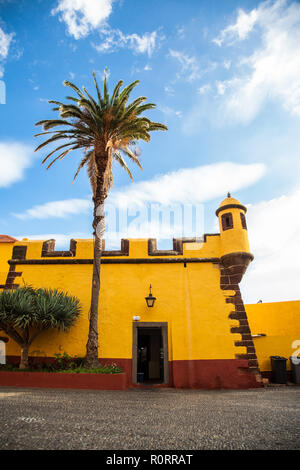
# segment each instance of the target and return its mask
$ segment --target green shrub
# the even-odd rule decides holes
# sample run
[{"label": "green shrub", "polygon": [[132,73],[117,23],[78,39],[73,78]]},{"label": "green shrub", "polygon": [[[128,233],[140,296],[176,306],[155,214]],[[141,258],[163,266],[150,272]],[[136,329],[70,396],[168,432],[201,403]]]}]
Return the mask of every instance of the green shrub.
[{"label": "green shrub", "polygon": [[50,289],[42,288],[36,289],[30,286],[25,286],[17,289],[5,290],[0,293],[0,330],[2,330],[21,347],[21,354],[20,369],[27,369],[29,365],[28,352],[30,346],[37,336],[45,330],[54,329],[65,331],[74,325],[81,313],[81,307],[78,299],[56,289]]}]

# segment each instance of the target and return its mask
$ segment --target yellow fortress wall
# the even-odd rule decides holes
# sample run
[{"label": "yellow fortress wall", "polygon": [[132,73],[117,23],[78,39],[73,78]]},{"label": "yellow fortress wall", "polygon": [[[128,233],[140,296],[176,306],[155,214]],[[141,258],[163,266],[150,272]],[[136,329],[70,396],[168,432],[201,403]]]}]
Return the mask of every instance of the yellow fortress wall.
[{"label": "yellow fortress wall", "polygon": [[253,335],[262,334],[267,336],[255,337],[254,342],[257,356],[260,368],[262,372],[267,372],[271,371],[270,356],[281,356],[287,358],[287,370],[291,369],[289,358],[294,355],[300,356],[300,301],[288,301],[284,302],[261,303],[246,305],[246,309],[249,322]]},{"label": "yellow fortress wall", "polygon": [[[254,255],[250,254],[245,217],[246,208],[228,194],[217,211],[220,224],[220,234],[205,234],[203,238],[183,239],[173,239],[173,250],[158,250],[154,239],[122,240],[120,250],[103,252],[101,267],[101,286],[99,316],[99,357],[101,362],[115,362],[121,365],[127,374],[128,385],[136,386],[138,373],[143,373],[150,382],[177,387],[212,388],[248,388],[262,385],[259,367],[268,371],[267,355],[281,354],[277,349],[273,351],[274,342],[271,338],[272,325],[276,320],[278,331],[285,320],[282,315],[266,315],[264,325],[258,314],[261,304],[247,306],[248,319],[238,285]],[[42,333],[33,343],[29,355],[37,359],[53,358],[55,354],[65,352],[71,356],[84,357],[88,331],[88,316],[91,294],[93,240],[71,240],[69,251],[55,251],[55,240],[35,241],[24,240],[13,243],[13,249],[3,248],[2,266],[6,266],[7,274],[3,288],[16,288],[24,282],[37,287],[48,287],[60,289],[78,297],[83,307],[83,314],[77,324],[67,333],[52,331]],[[13,360],[19,356],[19,347],[10,339],[6,346],[8,359]],[[148,308],[145,300],[151,283],[156,300],[153,308]],[[290,341],[289,326],[277,340],[278,344]],[[252,333],[264,333],[263,328],[269,328],[269,337],[252,339]],[[297,315],[291,318],[291,325],[300,324]]]},{"label": "yellow fortress wall", "polygon": [[[198,367],[192,361],[222,361],[215,364],[220,367],[223,360],[231,362],[234,369],[245,366],[243,362],[238,363],[235,358],[238,353],[245,353],[245,348],[236,346],[233,341],[240,337],[231,333],[230,328],[238,326],[238,322],[228,318],[232,308],[226,301],[226,295],[220,288],[220,273],[216,259],[207,256],[216,251],[219,235],[206,236],[206,242],[183,243],[181,255],[175,254],[171,261],[167,253],[156,250],[154,240],[128,240],[128,255],[105,256],[102,261],[101,278],[101,297],[99,317],[99,357],[106,361],[114,360],[126,366],[126,361],[132,361],[132,340],[133,316],[139,316],[141,323],[168,323],[168,361],[173,364],[177,361],[190,362],[190,368]],[[93,240],[76,240],[76,255],[68,258],[59,252],[52,252],[50,257],[45,256],[45,243],[41,241],[27,241],[15,243],[14,257],[23,255],[21,250],[26,250],[26,259],[17,258],[11,261],[11,267],[16,265],[18,274],[23,273],[14,279],[14,284],[21,281],[37,287],[43,286],[61,289],[79,297],[85,313],[77,324],[69,333],[45,332],[32,344],[30,355],[38,357],[53,357],[55,353],[67,352],[71,356],[84,356],[86,339],[88,332],[88,317],[87,313],[89,308],[92,270],[91,259]],[[155,307],[151,309],[147,307],[145,300],[151,282],[157,301]],[[10,340],[7,346],[7,356],[15,356],[19,354],[17,345]],[[187,379],[193,383],[197,378],[192,376]],[[149,255],[149,246],[153,251],[154,255]],[[169,376],[173,375],[175,371],[171,370]]]},{"label": "yellow fortress wall", "polygon": [[0,288],[5,285],[9,266],[8,265],[8,260],[11,259],[12,253],[12,251],[14,244],[17,240],[13,238],[6,235],[0,235]]}]

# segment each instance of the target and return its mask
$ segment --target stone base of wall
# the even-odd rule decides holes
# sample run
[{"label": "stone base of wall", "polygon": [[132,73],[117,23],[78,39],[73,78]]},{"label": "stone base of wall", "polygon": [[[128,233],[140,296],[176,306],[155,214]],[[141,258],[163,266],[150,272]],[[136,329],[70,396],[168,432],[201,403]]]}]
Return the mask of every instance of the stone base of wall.
[{"label": "stone base of wall", "polygon": [[210,389],[242,389],[262,387],[262,382],[249,369],[248,360],[225,359],[223,360],[209,360],[173,361],[172,365],[173,385],[175,388]]},{"label": "stone base of wall", "polygon": [[[18,376],[21,374],[31,374],[36,380],[34,383],[38,384],[38,374],[46,374],[51,382],[51,376],[54,384],[60,378],[62,384],[63,382],[61,376],[83,376],[83,381],[86,377],[93,376],[100,376],[115,377],[122,376],[125,383],[120,389],[135,387],[151,386],[156,387],[168,387],[194,389],[242,389],[262,387],[262,382],[249,369],[248,360],[244,359],[195,360],[177,360],[169,362],[169,384],[132,384],[132,359],[107,358],[103,358],[98,361],[102,364],[116,364],[123,369],[123,374],[71,374],[30,372],[6,372],[8,374],[13,374]],[[87,378],[86,385],[91,385],[91,388],[100,388],[100,382],[94,382],[91,378]],[[53,358],[37,358],[30,358],[35,362],[50,362],[54,360]],[[11,356],[7,358],[9,363],[18,363],[20,359],[16,356]],[[75,384],[75,379],[70,379],[70,384]],[[4,372],[0,372],[0,385],[2,385],[1,381],[1,377]],[[84,385],[79,388],[90,388]],[[50,383],[47,378],[44,383]],[[53,376],[60,376],[54,380]],[[55,387],[55,384],[48,387]],[[118,379],[108,379],[113,381]],[[67,388],[76,388],[74,387],[64,387]]]},{"label": "stone base of wall", "polygon": [[[242,389],[262,387],[261,377],[256,377],[249,368],[248,360],[244,359],[221,359],[219,360],[178,360],[169,362],[169,384],[150,384],[147,386],[166,387],[200,389]],[[120,365],[127,376],[128,383],[128,387],[136,386],[141,387],[146,384],[132,384],[132,361],[129,359],[106,359],[101,360],[104,362],[110,363],[114,362]]]},{"label": "stone base of wall", "polygon": [[127,387],[126,373],[114,374],[64,373],[40,372],[4,372],[0,371],[0,386],[8,386],[30,388],[53,388],[76,389],[109,390],[125,390]]}]

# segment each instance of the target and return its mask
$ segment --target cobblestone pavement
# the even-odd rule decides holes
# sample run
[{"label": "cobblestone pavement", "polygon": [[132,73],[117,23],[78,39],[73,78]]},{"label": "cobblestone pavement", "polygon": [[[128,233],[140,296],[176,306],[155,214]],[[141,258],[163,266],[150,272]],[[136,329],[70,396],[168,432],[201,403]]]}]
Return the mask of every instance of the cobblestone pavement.
[{"label": "cobblestone pavement", "polygon": [[217,390],[213,391],[197,390],[151,389],[119,391],[94,391],[51,389],[27,389],[8,387],[0,387],[0,449],[47,449],[51,450],[68,449],[139,450],[222,450],[233,449],[238,450],[271,449],[275,450],[300,449],[300,386],[276,386],[259,389],[233,391],[229,390]]}]

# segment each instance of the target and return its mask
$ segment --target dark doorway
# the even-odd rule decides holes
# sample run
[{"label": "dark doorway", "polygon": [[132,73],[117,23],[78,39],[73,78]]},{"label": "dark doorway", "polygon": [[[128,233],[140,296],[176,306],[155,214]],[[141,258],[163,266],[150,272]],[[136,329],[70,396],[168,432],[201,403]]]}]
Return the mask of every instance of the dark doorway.
[{"label": "dark doorway", "polygon": [[148,382],[163,383],[164,379],[163,361],[162,338],[161,328],[138,328],[138,349],[137,372],[138,374],[143,373],[142,380]]},{"label": "dark doorway", "polygon": [[168,349],[167,328],[167,324],[157,323],[135,323],[133,326],[133,382],[136,383],[159,384],[168,383]]}]

